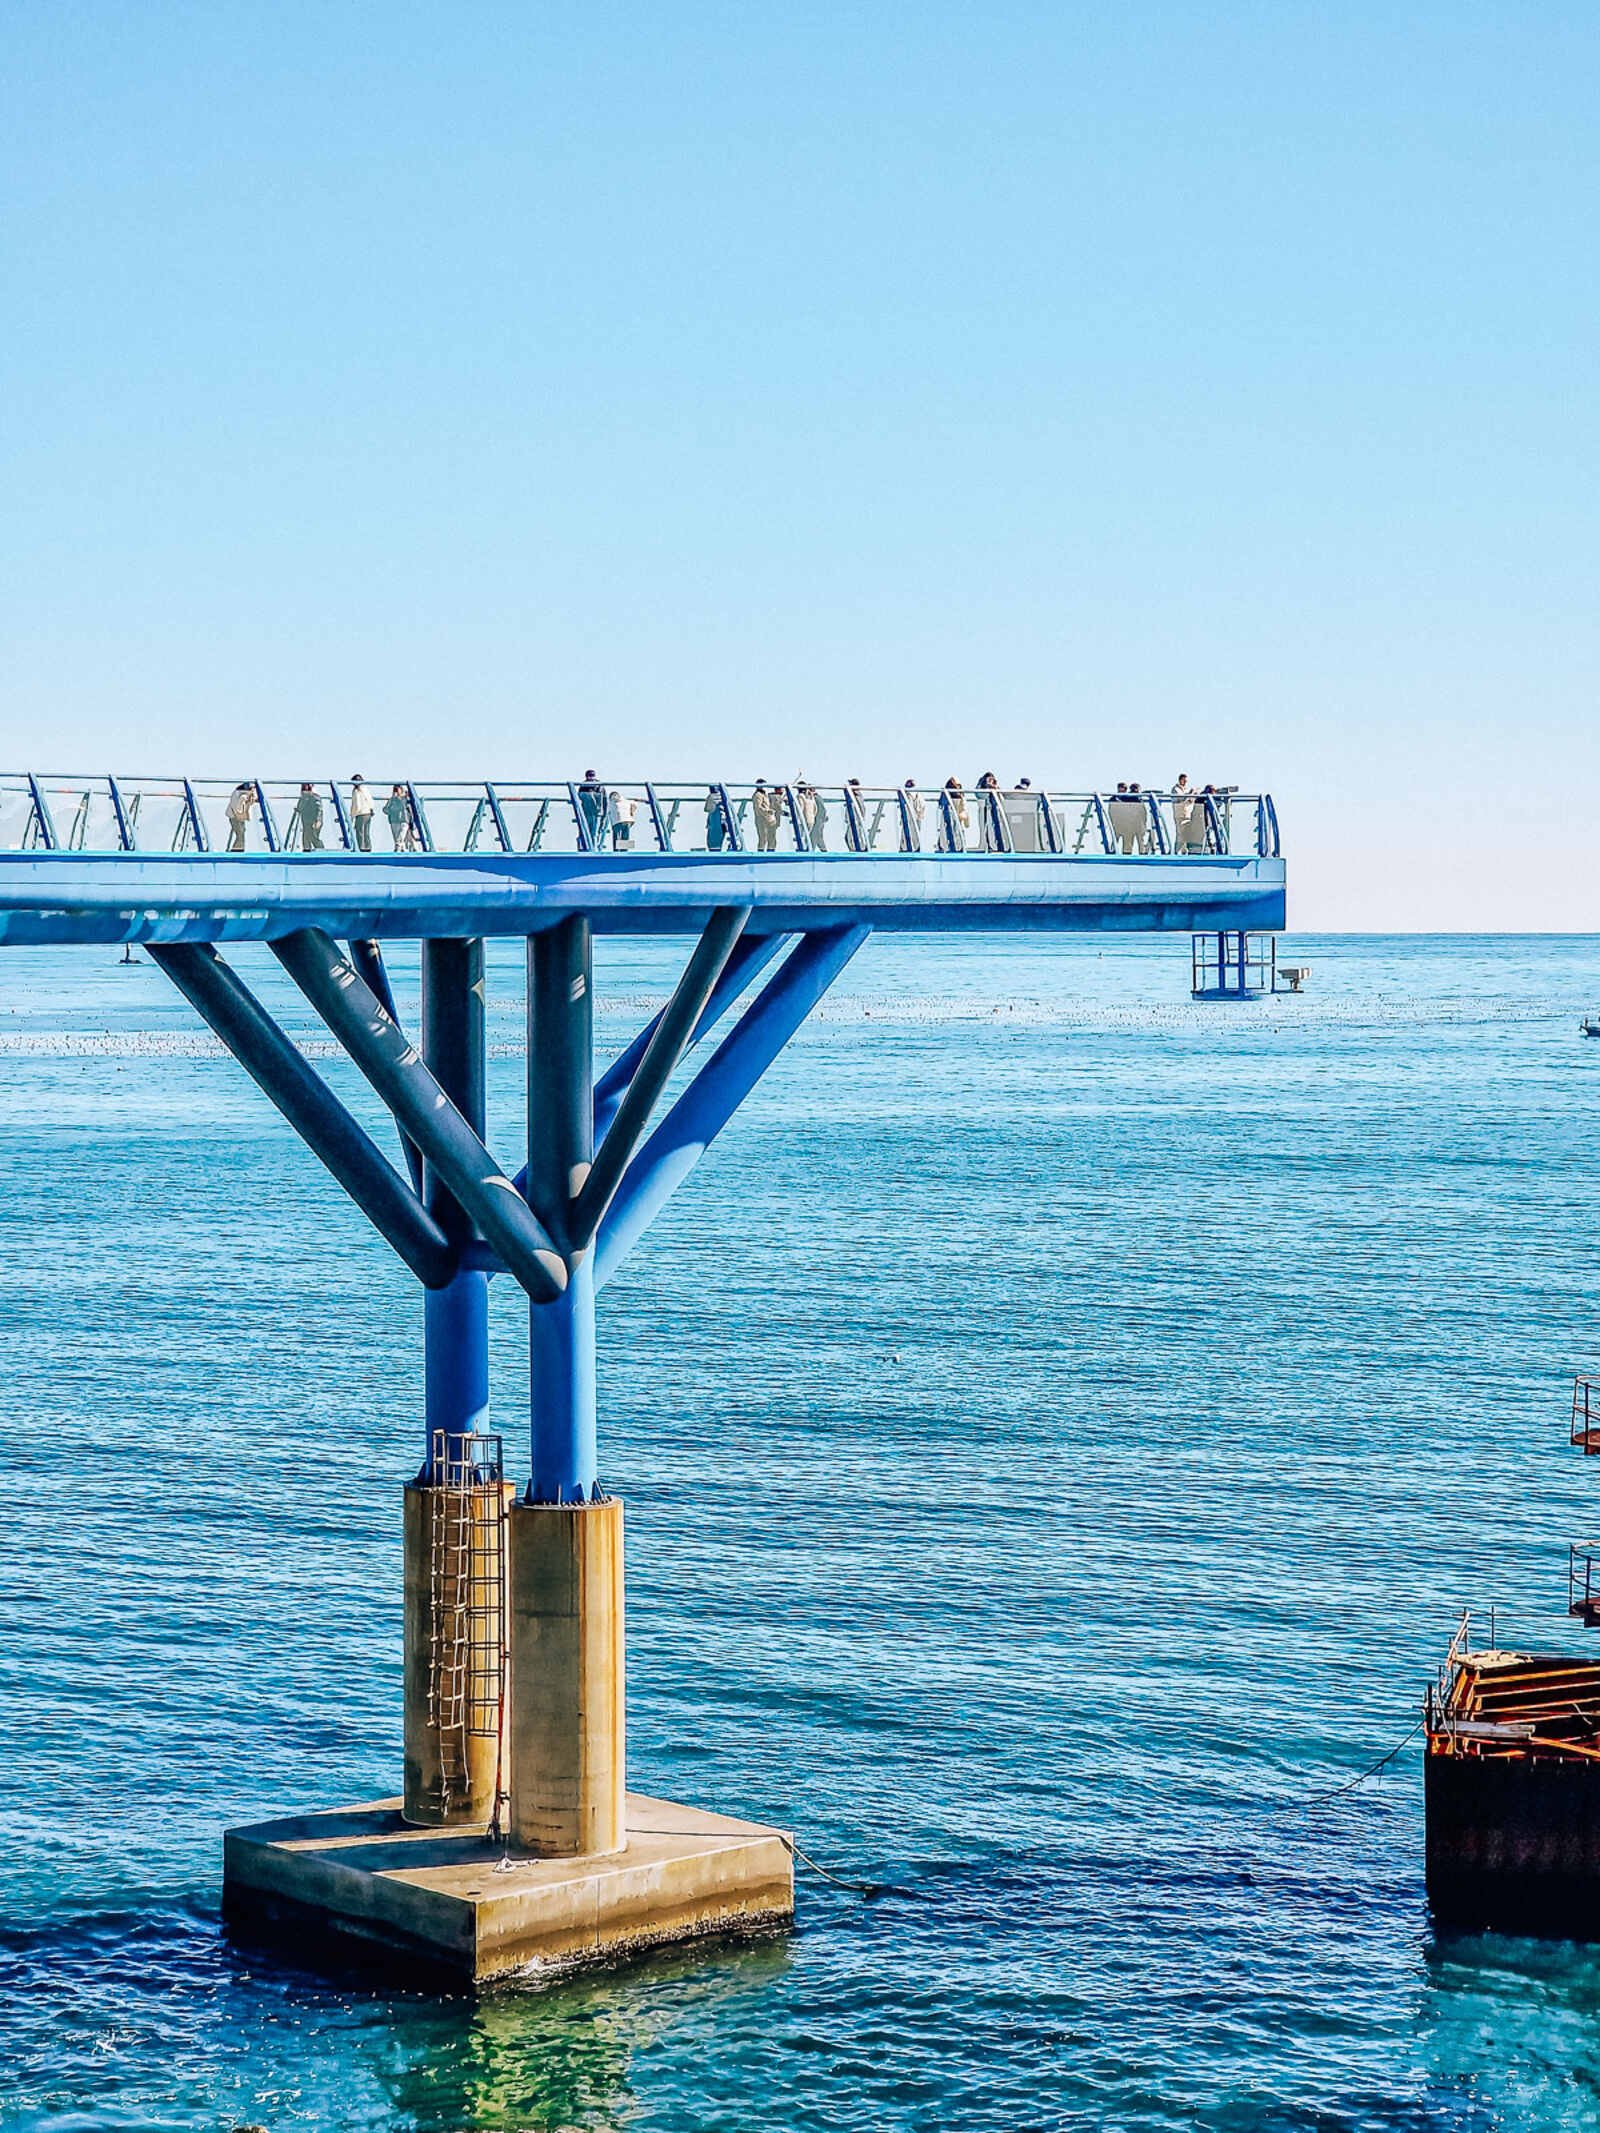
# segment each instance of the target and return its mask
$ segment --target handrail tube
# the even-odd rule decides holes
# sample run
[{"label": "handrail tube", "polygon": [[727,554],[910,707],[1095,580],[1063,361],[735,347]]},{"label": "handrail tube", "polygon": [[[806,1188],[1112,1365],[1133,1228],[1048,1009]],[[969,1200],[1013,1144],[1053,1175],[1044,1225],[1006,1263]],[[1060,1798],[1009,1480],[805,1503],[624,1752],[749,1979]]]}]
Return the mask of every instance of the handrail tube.
[{"label": "handrail tube", "polygon": [[744,849],[742,836],[737,817],[725,783],[718,781],[716,789],[721,799],[727,836],[730,848],[737,853]]},{"label": "handrail tube", "polygon": [[637,1068],[621,1098],[608,1131],[573,1202],[566,1226],[569,1250],[580,1253],[589,1246],[649,1123],[649,1116],[693,1038],[693,1034],[751,914],[750,907],[733,906],[714,911],[646,1045]]},{"label": "handrail tube", "polygon": [[261,814],[263,833],[269,852],[276,853],[281,849],[281,842],[262,781],[258,779],[253,781]]},{"label": "handrail tube", "polygon": [[549,1235],[424,1063],[416,1049],[331,938],[319,929],[305,928],[270,942],[273,953],[506,1265],[534,1301],[546,1302],[563,1292],[567,1267]]},{"label": "handrail tube", "polygon": [[235,972],[209,944],[153,943],[146,943],[148,953],[419,1280],[431,1290],[445,1287],[457,1272],[457,1255],[443,1229]]},{"label": "handrail tube", "polygon": [[497,790],[493,783],[486,781],[485,792],[502,850],[509,854],[514,848]]},{"label": "handrail tube", "polygon": [[693,1170],[703,1154],[870,933],[868,926],[854,925],[803,936],[705,1066],[698,1072],[630,1163],[597,1236],[595,1286],[600,1290],[625,1262],[657,1214]]},{"label": "handrail tube", "polygon": [[434,848],[431,830],[413,781],[406,780],[405,789],[413,823],[422,851],[430,854]]},{"label": "handrail tube", "polygon": [[667,853],[672,849],[667,826],[659,805],[653,784],[647,781],[644,789],[656,836],[658,849]]},{"label": "handrail tube", "polygon": [[337,781],[329,780],[329,791],[343,848],[348,851],[354,849],[354,842],[349,819],[340,795]]}]

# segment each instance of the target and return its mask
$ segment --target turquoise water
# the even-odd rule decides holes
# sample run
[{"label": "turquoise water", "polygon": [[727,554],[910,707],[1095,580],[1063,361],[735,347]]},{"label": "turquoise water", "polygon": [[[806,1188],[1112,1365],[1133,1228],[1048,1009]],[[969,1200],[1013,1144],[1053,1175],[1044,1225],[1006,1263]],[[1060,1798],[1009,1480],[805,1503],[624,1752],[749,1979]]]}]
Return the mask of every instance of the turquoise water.
[{"label": "turquoise water", "polygon": [[[1461,1607],[1497,1608],[1502,1641],[1565,1645],[1565,1543],[1600,1525],[1600,1474],[1565,1446],[1564,1380],[1600,1360],[1594,1310],[1600,1049],[1576,1032],[1600,991],[1593,940],[1297,940],[1313,991],[1256,1008],[1190,1006],[1186,942],[873,944],[604,1299],[604,1478],[629,1504],[631,1774],[638,1787],[790,1825],[817,1859],[889,1886],[870,1903],[806,1875],[794,1935],[472,2001],[337,1984],[229,1944],[216,1919],[220,1832],[230,1823],[393,1791],[399,1770],[399,1485],[418,1460],[418,1306],[403,1274],[148,965],[11,950],[0,963],[0,1259],[11,1448],[0,1536],[6,1631],[0,1646],[0,2128],[758,2129],[1476,2129],[1600,2125],[1600,1957],[1567,1946],[1432,1936],[1422,1899],[1418,1751],[1328,1798],[1406,1734]],[[609,1045],[660,995],[668,965],[639,946],[605,954]],[[516,960],[496,952],[496,1137],[516,1147]],[[525,1400],[524,1320],[495,1285],[501,1422],[514,1442]]]}]

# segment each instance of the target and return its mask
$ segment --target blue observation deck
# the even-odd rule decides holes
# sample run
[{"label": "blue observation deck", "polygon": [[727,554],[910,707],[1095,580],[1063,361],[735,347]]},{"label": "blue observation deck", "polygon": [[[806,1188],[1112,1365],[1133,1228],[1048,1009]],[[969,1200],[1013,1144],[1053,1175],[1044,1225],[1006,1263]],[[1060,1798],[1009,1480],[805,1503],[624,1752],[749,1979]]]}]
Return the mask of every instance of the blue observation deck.
[{"label": "blue observation deck", "polygon": [[700,933],[716,909],[741,908],[749,937],[804,934],[846,926],[877,930],[1275,930],[1285,923],[1285,874],[1273,799],[1232,789],[1188,795],[931,788],[636,781],[475,783],[370,780],[368,813],[348,780],[247,781],[0,773],[0,941],[18,944],[273,940],[309,927],[349,939],[526,937],[575,915],[602,933]]}]

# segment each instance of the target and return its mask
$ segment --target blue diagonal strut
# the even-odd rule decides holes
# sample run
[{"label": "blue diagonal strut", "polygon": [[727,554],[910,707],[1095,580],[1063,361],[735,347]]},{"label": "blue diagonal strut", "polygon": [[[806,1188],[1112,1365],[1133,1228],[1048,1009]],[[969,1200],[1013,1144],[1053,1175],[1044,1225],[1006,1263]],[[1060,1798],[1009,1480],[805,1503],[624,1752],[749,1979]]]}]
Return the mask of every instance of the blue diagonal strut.
[{"label": "blue diagonal strut", "polygon": [[688,1047],[696,1027],[740,937],[749,915],[748,908],[732,907],[715,911],[664,1011],[657,1017],[638,1065],[621,1098],[611,1124],[572,1203],[568,1223],[569,1249],[580,1252],[589,1246],[647,1126],[649,1116]]},{"label": "blue diagonal strut", "polygon": [[711,1058],[690,1083],[628,1167],[598,1234],[595,1285],[602,1289],[629,1256],[648,1227],[838,975],[868,937],[870,929],[859,925],[804,936]]},{"label": "blue diagonal strut", "polygon": [[558,1248],[409,1042],[334,942],[318,929],[306,929],[271,942],[272,951],[330,1029],[517,1280],[537,1302],[558,1295],[566,1283],[566,1267]]}]

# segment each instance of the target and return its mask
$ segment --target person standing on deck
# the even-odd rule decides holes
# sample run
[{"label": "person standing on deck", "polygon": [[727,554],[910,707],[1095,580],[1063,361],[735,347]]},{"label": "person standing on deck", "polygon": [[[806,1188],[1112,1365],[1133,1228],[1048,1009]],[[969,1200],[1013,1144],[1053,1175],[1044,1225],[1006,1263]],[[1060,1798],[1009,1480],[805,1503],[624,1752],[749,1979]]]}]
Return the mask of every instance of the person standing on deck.
[{"label": "person standing on deck", "polygon": [[322,829],[324,816],[323,802],[310,782],[302,782],[293,813],[293,821],[299,830],[301,847],[307,851],[323,849]]},{"label": "person standing on deck", "polygon": [[776,852],[779,814],[779,800],[776,791],[768,787],[763,779],[757,779],[752,794],[752,811],[757,833],[757,850],[763,852]]},{"label": "person standing on deck", "polygon": [[600,848],[602,831],[606,814],[606,793],[594,770],[588,769],[578,789],[578,799],[587,835],[589,848],[596,851]]},{"label": "person standing on deck", "polygon": [[710,785],[703,803],[706,818],[706,850],[716,852],[724,849],[727,836],[728,826],[721,792],[718,786]]},{"label": "person standing on deck", "polygon": [[415,850],[415,834],[409,798],[404,782],[395,782],[383,811],[391,829],[394,850],[397,852]]},{"label": "person standing on deck", "polygon": [[358,851],[370,853],[372,846],[372,823],[374,804],[371,793],[361,775],[357,774],[352,778],[349,810],[355,846]]},{"label": "person standing on deck", "polygon": [[229,828],[227,852],[243,852],[246,847],[246,835],[251,816],[256,805],[257,793],[254,781],[241,781],[232,791],[226,807],[226,818]]},{"label": "person standing on deck", "polygon": [[909,836],[903,821],[902,832],[906,839],[906,850],[921,851],[923,826],[926,809],[926,804],[913,778],[909,778],[904,781],[906,815],[909,819]]},{"label": "person standing on deck", "polygon": [[636,818],[638,803],[634,798],[618,789],[613,789],[609,796],[608,816],[611,826],[613,850],[619,852],[631,849],[634,822]]}]

